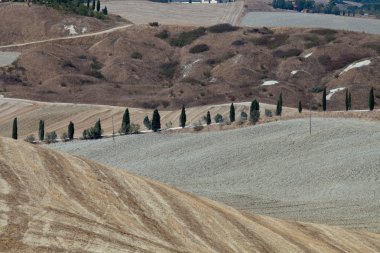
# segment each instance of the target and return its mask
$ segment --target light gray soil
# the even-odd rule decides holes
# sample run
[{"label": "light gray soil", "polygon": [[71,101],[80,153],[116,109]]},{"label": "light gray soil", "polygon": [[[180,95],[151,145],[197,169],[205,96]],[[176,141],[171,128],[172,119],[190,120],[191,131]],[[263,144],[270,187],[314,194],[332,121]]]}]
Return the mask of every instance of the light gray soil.
[{"label": "light gray soil", "polygon": [[250,12],[244,16],[241,22],[241,26],[247,26],[260,27],[264,26],[269,27],[293,27],[316,28],[325,28],[369,33],[374,34],[380,34],[380,20],[367,18],[348,17],[322,14],[311,14],[287,12]]},{"label": "light gray soil", "polygon": [[20,55],[20,53],[18,52],[1,52],[0,50],[0,67],[6,66],[12,64]]},{"label": "light gray soil", "polygon": [[224,202],[237,208],[271,216],[337,225],[353,228],[363,228],[380,233],[380,123],[348,119],[313,119],[313,134],[309,136],[308,119],[297,120],[282,121],[246,128],[228,131],[181,134],[151,134],[127,136],[115,138],[115,142],[110,139],[55,144],[47,147],[66,151],[117,167],[127,169],[141,175],[174,185],[191,192]]}]

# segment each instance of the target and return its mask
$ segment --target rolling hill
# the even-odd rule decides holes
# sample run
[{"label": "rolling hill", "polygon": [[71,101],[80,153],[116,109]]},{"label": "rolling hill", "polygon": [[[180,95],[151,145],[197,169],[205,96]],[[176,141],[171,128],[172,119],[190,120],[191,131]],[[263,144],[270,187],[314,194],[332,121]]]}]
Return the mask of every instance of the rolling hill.
[{"label": "rolling hill", "polygon": [[243,213],[222,204],[192,195],[155,181],[143,178],[124,171],[107,167],[91,161],[5,138],[0,138],[0,237],[0,252],[169,252],[348,252],[359,252],[380,251],[380,235],[362,231],[352,231],[324,225],[283,221],[263,216]]},{"label": "rolling hill", "polygon": [[140,175],[164,182],[195,194],[223,202],[238,209],[280,218],[321,223],[380,232],[380,172],[378,168],[380,153],[378,146],[380,138],[380,128],[378,122],[373,122],[354,119],[312,118],[312,135],[309,134],[309,119],[300,119],[276,122],[226,131],[206,131],[196,134],[192,133],[170,134],[166,133],[125,136],[113,139],[55,144],[48,147],[78,155],[106,164],[130,170]]}]

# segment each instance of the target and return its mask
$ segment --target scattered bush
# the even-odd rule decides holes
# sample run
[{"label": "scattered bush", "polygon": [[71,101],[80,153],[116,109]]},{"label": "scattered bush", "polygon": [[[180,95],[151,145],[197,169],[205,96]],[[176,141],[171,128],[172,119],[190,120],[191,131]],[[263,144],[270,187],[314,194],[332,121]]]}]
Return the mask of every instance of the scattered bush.
[{"label": "scattered bush", "polygon": [[170,35],[169,31],[165,30],[164,30],[160,32],[156,34],[155,33],[155,37],[159,38],[164,40],[170,37]]},{"label": "scattered bush", "polygon": [[140,125],[139,124],[135,124],[133,122],[130,126],[129,132],[132,134],[138,134],[140,129]]},{"label": "scattered bush", "polygon": [[224,117],[220,114],[219,113],[215,115],[214,120],[216,123],[223,123],[224,121]]},{"label": "scattered bush", "polygon": [[225,23],[223,24],[219,24],[209,27],[208,30],[209,31],[212,33],[219,33],[230,32],[235,31],[239,29],[239,27],[232,26],[231,24]]},{"label": "scattered bush", "polygon": [[363,44],[362,46],[366,48],[369,48],[375,50],[380,56],[380,43],[375,42],[371,42],[369,43]]},{"label": "scattered bush", "polygon": [[305,46],[306,50],[307,49],[321,45],[321,41],[318,36],[317,36],[314,34],[308,34],[304,36]]},{"label": "scattered bush", "polygon": [[311,92],[314,93],[319,93],[323,92],[324,88],[325,87],[319,86],[315,86],[311,88]]},{"label": "scattered bush", "polygon": [[172,79],[176,73],[177,67],[180,64],[176,61],[171,61],[173,62],[164,63],[160,65],[160,74],[168,78]]},{"label": "scattered bush", "polygon": [[68,135],[65,131],[63,134],[62,132],[61,139],[64,143],[65,142],[69,140]]},{"label": "scattered bush", "polygon": [[361,55],[363,54],[357,55],[358,54],[346,53],[348,54],[343,54],[338,57],[340,58],[334,59],[327,55],[323,55],[319,57],[318,58],[319,63],[324,66],[327,71],[333,71],[342,68],[351,63],[367,56],[368,55]]},{"label": "scattered bush", "polygon": [[310,33],[315,34],[327,36],[325,35],[333,35],[337,33],[339,33],[335,30],[329,29],[325,29],[321,28],[323,29],[315,29],[311,31],[310,32]]},{"label": "scattered bush", "polygon": [[285,34],[276,34],[272,35],[265,35],[261,37],[252,40],[252,42],[256,45],[261,46],[265,46],[270,49],[274,49],[282,45],[286,44],[287,40],[289,37],[289,35]]},{"label": "scattered bush", "polygon": [[274,57],[285,58],[297,56],[299,56],[302,52],[301,50],[294,48],[284,51],[282,50],[276,50],[273,54]]},{"label": "scattered bush", "polygon": [[209,65],[214,65],[220,63],[220,60],[213,59],[209,59],[205,62]]},{"label": "scattered bush", "polygon": [[242,111],[240,114],[240,117],[241,121],[246,121],[248,118],[248,116],[246,112]]},{"label": "scattered bush", "polygon": [[249,31],[249,32],[254,33],[260,33],[258,34],[268,35],[268,34],[270,35],[274,33],[272,30],[266,27],[262,27],[264,28],[254,28],[250,30]]},{"label": "scattered bush", "polygon": [[196,45],[189,50],[189,52],[193,54],[200,53],[204,52],[209,50],[209,46],[206,44],[200,44]]},{"label": "scattered bush", "polygon": [[56,132],[54,131],[50,132],[48,132],[45,137],[45,141],[47,144],[54,143],[56,142],[57,136]]},{"label": "scattered bush", "polygon": [[165,123],[166,128],[172,128],[173,127],[173,123],[170,121]]},{"label": "scattered bush", "polygon": [[273,115],[271,110],[265,109],[265,116],[268,117],[272,117]]},{"label": "scattered bush", "polygon": [[186,45],[190,44],[197,39],[202,36],[205,35],[206,29],[203,27],[199,27],[199,28],[191,30],[192,31],[183,32],[176,38],[172,38],[170,41],[170,45],[178,47],[182,47]]},{"label": "scattered bush", "polygon": [[23,140],[30,143],[35,143],[36,141],[36,139],[34,135],[32,134],[30,135],[29,135]]},{"label": "scattered bush", "polygon": [[204,127],[200,121],[198,122],[193,124],[193,130],[197,132],[201,131],[201,129],[202,131]]},{"label": "scattered bush", "polygon": [[136,59],[142,59],[142,57],[143,57],[141,53],[137,52],[133,52],[131,55],[131,58]]},{"label": "scattered bush", "polygon": [[152,126],[151,121],[150,121],[148,116],[146,116],[143,121],[144,126],[149,130],[153,129],[152,128]]},{"label": "scattered bush", "polygon": [[157,22],[150,22],[149,25],[153,27],[158,27],[159,25],[159,23]]},{"label": "scattered bush", "polygon": [[233,41],[231,45],[236,46],[242,46],[246,44],[244,40],[236,40],[234,41]]}]

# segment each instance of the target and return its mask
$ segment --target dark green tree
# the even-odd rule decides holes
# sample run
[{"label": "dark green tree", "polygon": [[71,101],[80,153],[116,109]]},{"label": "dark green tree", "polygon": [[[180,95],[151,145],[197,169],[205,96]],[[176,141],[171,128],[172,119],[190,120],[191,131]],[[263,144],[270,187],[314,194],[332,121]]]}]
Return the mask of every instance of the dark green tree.
[{"label": "dark green tree", "polygon": [[302,113],[302,108],[303,110],[302,105],[301,100],[300,102],[299,100],[298,109],[299,113]]},{"label": "dark green tree", "polygon": [[74,123],[70,121],[70,122],[68,126],[68,138],[69,140],[73,140],[74,136],[74,130],[75,132],[74,127]]},{"label": "dark green tree", "polygon": [[90,8],[90,0],[87,0],[87,8]]},{"label": "dark green tree", "polygon": [[372,87],[369,94],[369,109],[370,111],[374,110],[375,102],[374,90],[373,87]]},{"label": "dark green tree", "polygon": [[206,124],[209,125],[211,124],[211,116],[209,111],[208,110],[206,117]]},{"label": "dark green tree", "polygon": [[12,138],[16,140],[17,140],[18,136],[17,120],[17,118],[14,118],[13,125],[12,134]]},{"label": "dark green tree", "polygon": [[95,139],[97,139],[101,138],[102,132],[101,124],[100,119],[95,123],[94,130],[93,138]]},{"label": "dark green tree", "polygon": [[93,0],[91,8],[93,9],[91,10],[95,10],[95,6],[96,4],[95,0]]},{"label": "dark green tree", "polygon": [[280,93],[279,97],[277,102],[276,113],[277,116],[281,116],[282,112],[282,93]]},{"label": "dark green tree", "polygon": [[234,122],[235,120],[235,108],[233,102],[230,107],[230,122]]},{"label": "dark green tree", "polygon": [[327,94],[326,90],[326,86],[323,90],[322,102],[323,110],[324,111],[326,111],[327,107],[326,94],[327,96],[326,92]]},{"label": "dark green tree", "polygon": [[179,122],[180,120],[180,127],[184,128],[186,124],[186,114],[185,107],[183,104],[182,110],[181,112]]},{"label": "dark green tree", "polygon": [[128,108],[126,108],[126,109],[123,116],[121,128],[121,133],[126,134],[128,134],[130,130],[130,117]]},{"label": "dark green tree", "polygon": [[39,125],[39,133],[38,131],[39,140],[42,141],[44,140],[45,130],[44,125],[44,121],[42,120],[40,120]]},{"label": "dark green tree", "polygon": [[350,111],[352,107],[350,106],[352,105],[351,102],[351,92],[349,92],[348,99],[349,105],[349,109]]},{"label": "dark green tree", "polygon": [[96,8],[97,12],[100,12],[100,0],[97,0]]},{"label": "dark green tree", "polygon": [[250,112],[250,120],[254,125],[259,120],[260,116],[260,109],[259,102],[256,100],[255,100],[251,103]]},{"label": "dark green tree", "polygon": [[108,10],[106,6],[102,9],[102,12],[104,15],[108,15]]},{"label": "dark green tree", "polygon": [[152,122],[152,129],[155,133],[156,132],[160,129],[161,129],[160,116],[160,115],[157,109],[155,109],[153,113]]},{"label": "dark green tree", "polygon": [[153,129],[152,128],[152,124],[151,121],[150,121],[148,116],[145,116],[144,120],[143,121],[144,126],[149,130]]},{"label": "dark green tree", "polygon": [[345,96],[345,106],[347,112],[349,109],[349,94],[348,89],[346,89]]}]

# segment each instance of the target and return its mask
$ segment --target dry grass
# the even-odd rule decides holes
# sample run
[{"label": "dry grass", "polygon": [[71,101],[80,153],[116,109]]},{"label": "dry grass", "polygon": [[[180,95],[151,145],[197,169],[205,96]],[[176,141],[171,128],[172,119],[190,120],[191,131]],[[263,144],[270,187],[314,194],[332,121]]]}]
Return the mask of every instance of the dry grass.
[{"label": "dry grass", "polygon": [[284,221],[262,216],[242,213],[230,207],[180,191],[158,182],[139,177],[121,170],[106,167],[84,159],[63,154],[9,139],[0,138],[0,185],[0,231],[1,235],[0,252],[7,252],[142,252],[303,252],[367,252],[380,250],[380,235],[367,232],[350,231],[339,228],[322,225]]}]

